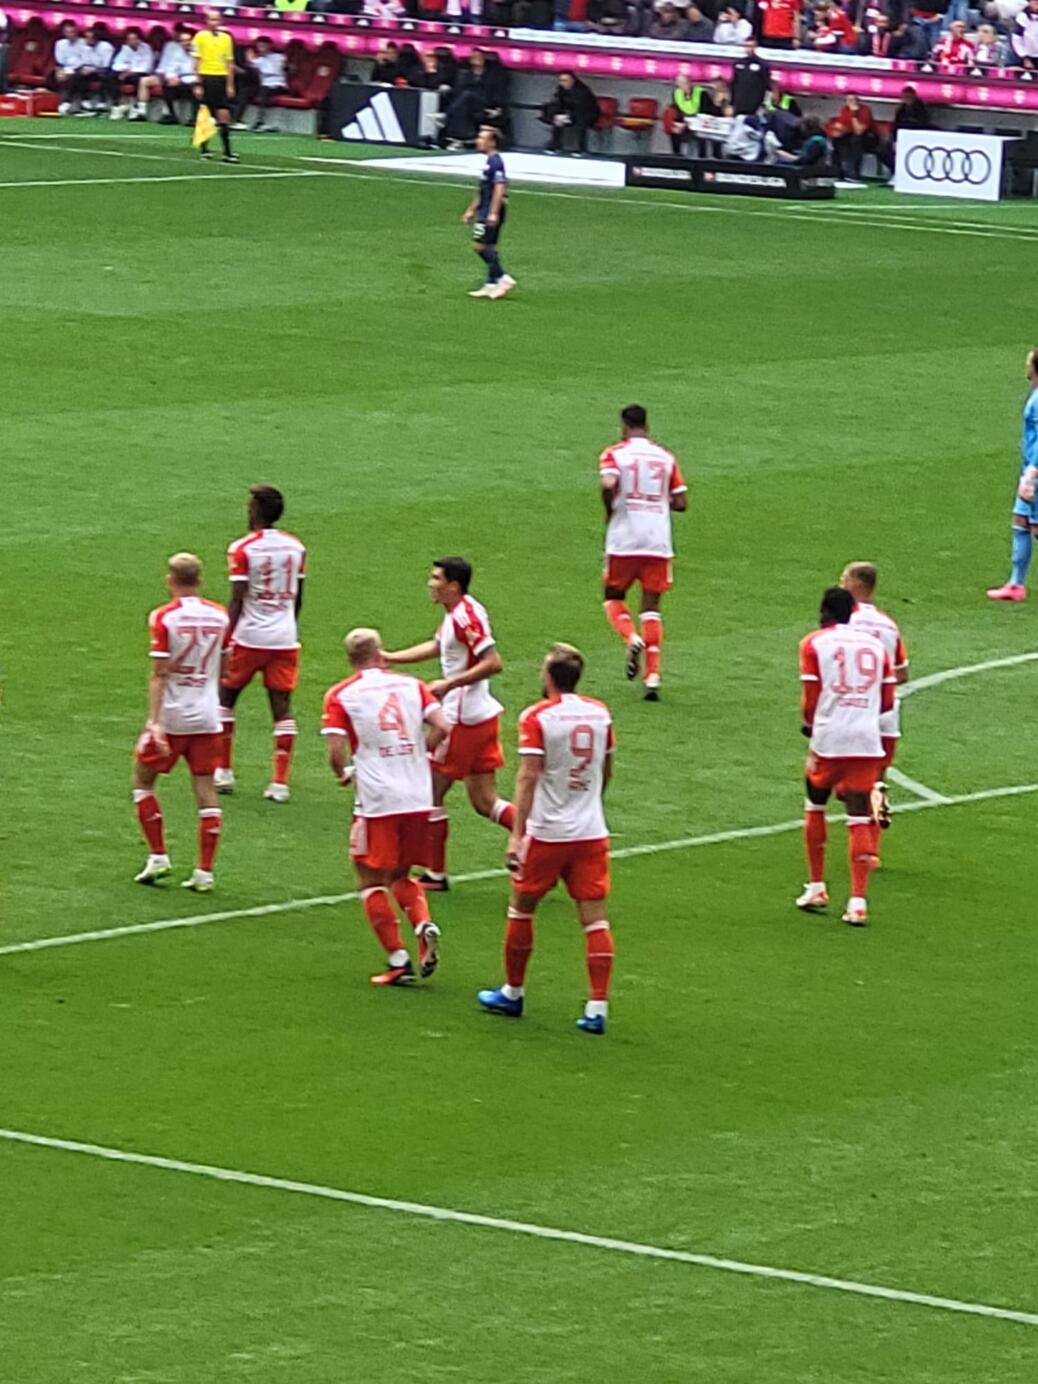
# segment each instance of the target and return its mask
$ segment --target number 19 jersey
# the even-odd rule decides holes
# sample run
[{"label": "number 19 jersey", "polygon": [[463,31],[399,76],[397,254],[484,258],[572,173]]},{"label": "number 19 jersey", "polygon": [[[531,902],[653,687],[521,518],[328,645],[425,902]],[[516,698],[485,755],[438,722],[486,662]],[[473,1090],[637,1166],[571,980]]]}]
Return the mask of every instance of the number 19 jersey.
[{"label": "number 19 jersey", "polygon": [[602,802],[605,763],[615,744],[610,712],[603,702],[571,693],[537,703],[523,711],[519,721],[519,755],[541,757],[543,768],[536,787],[526,831],[535,840],[549,842],[571,842],[597,840],[609,837]]},{"label": "number 19 jersey", "polygon": [[370,818],[425,812],[432,810],[432,782],[425,740],[425,723],[438,704],[423,683],[408,675],[379,668],[368,668],[332,687],[325,696],[321,734],[348,736],[356,769],[355,813]]},{"label": "number 19 jersey", "polygon": [[599,470],[602,482],[613,486],[613,508],[606,529],[606,556],[638,556],[668,558],[674,557],[671,518],[671,496],[685,492],[687,488],[676,458],[667,450],[645,437],[632,437],[607,449],[600,457]]},{"label": "number 19 jersey", "polygon": [[862,629],[841,624],[821,629],[805,637],[800,644],[800,682],[819,684],[819,695],[813,723],[810,745],[812,752],[824,758],[883,758],[880,724],[883,685],[895,683],[891,659],[880,640]]},{"label": "number 19 jersey", "polygon": [[287,650],[299,647],[296,613],[299,584],[306,571],[306,550],[300,539],[274,528],[254,532],[232,543],[228,550],[229,577],[232,583],[245,583],[242,611],[234,630],[234,643],[249,648]]}]

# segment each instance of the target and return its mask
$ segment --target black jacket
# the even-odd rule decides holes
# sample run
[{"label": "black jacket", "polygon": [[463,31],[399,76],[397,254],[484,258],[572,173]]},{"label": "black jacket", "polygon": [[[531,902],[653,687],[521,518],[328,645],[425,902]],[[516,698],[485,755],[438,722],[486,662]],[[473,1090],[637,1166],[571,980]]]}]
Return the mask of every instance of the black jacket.
[{"label": "black jacket", "polygon": [[599,114],[598,102],[589,86],[577,77],[572,88],[566,89],[561,84],[557,86],[550,104],[555,113],[568,115],[574,124],[589,126],[594,124]]},{"label": "black jacket", "polygon": [[732,104],[736,115],[746,115],[753,114],[760,108],[771,85],[771,70],[768,64],[758,56],[741,58],[734,63],[731,81]]}]

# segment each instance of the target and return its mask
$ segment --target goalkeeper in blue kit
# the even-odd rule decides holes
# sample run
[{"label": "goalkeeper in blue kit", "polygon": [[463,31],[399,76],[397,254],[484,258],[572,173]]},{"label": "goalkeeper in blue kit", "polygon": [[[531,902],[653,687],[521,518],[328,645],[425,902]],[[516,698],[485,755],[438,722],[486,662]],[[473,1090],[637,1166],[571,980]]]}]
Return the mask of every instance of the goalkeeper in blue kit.
[{"label": "goalkeeper in blue kit", "polygon": [[1024,408],[1023,421],[1021,469],[1012,516],[1011,574],[1005,585],[987,590],[987,595],[992,600],[1022,602],[1027,596],[1026,579],[1032,556],[1034,540],[1038,535],[1038,346],[1029,351],[1026,362],[1026,376],[1031,390]]}]

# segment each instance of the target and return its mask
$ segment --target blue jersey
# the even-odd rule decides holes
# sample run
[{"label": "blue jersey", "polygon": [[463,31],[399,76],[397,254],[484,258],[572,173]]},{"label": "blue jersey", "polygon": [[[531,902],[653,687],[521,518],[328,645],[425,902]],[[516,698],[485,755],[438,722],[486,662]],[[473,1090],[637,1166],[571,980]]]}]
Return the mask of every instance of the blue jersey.
[{"label": "blue jersey", "polygon": [[1038,470],[1038,388],[1034,388],[1029,396],[1024,409],[1021,448],[1021,473],[1032,467]]},{"label": "blue jersey", "polygon": [[507,182],[503,158],[496,151],[488,155],[481,177],[479,192],[478,221],[485,222],[491,211],[494,186],[500,184],[505,186],[505,195],[507,199]]}]

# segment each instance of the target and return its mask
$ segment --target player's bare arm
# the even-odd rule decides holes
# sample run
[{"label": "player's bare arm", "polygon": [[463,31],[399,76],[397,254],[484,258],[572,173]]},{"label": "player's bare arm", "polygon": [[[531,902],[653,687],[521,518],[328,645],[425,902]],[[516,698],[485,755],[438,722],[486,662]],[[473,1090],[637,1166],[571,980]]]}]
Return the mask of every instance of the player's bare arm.
[{"label": "player's bare arm", "polygon": [[431,661],[439,657],[439,645],[436,639],[431,639],[399,651],[382,651],[381,658],[386,665],[394,666]]},{"label": "player's bare arm", "polygon": [[434,751],[450,736],[450,726],[442,710],[438,707],[429,709],[426,718],[426,746],[430,753]]},{"label": "player's bare arm", "polygon": [[168,675],[168,659],[152,658],[151,663],[148,688],[148,714],[146,730],[160,754],[167,754],[169,750],[169,743],[161,723],[161,710],[166,682]]},{"label": "player's bare arm", "polygon": [[495,646],[491,646],[472,667],[449,678],[435,679],[428,684],[428,690],[440,701],[451,691],[471,685],[498,675],[503,671],[503,663]]},{"label": "player's bare arm", "polygon": [[303,605],[303,596],[305,572],[299,572],[297,580],[297,588],[294,608],[297,622]]},{"label": "player's bare arm", "polygon": [[687,491],[681,490],[682,491],[672,493],[670,497],[670,508],[672,512],[682,513],[687,511]]},{"label": "player's bare arm", "polygon": [[603,476],[601,483],[601,492],[607,524],[613,514],[619,482],[618,477],[614,475]]},{"label": "player's bare arm", "polygon": [[479,204],[479,199],[477,195],[472,200],[463,213],[462,212],[461,220],[463,224],[472,224]]},{"label": "player's bare arm", "polygon": [[543,771],[543,758],[539,755],[528,754],[523,756],[518,771],[514,795],[515,819],[512,831],[509,836],[506,851],[506,867],[513,875],[520,871],[520,856],[522,844],[538,781]]},{"label": "player's bare arm", "polygon": [[233,633],[242,614],[248,582],[240,580],[231,582],[227,607],[230,623],[230,632]]},{"label": "player's bare arm", "polygon": [[353,774],[347,755],[347,737],[342,734],[329,733],[326,737],[328,749],[328,764],[334,776],[341,786],[346,786],[352,782]]}]

